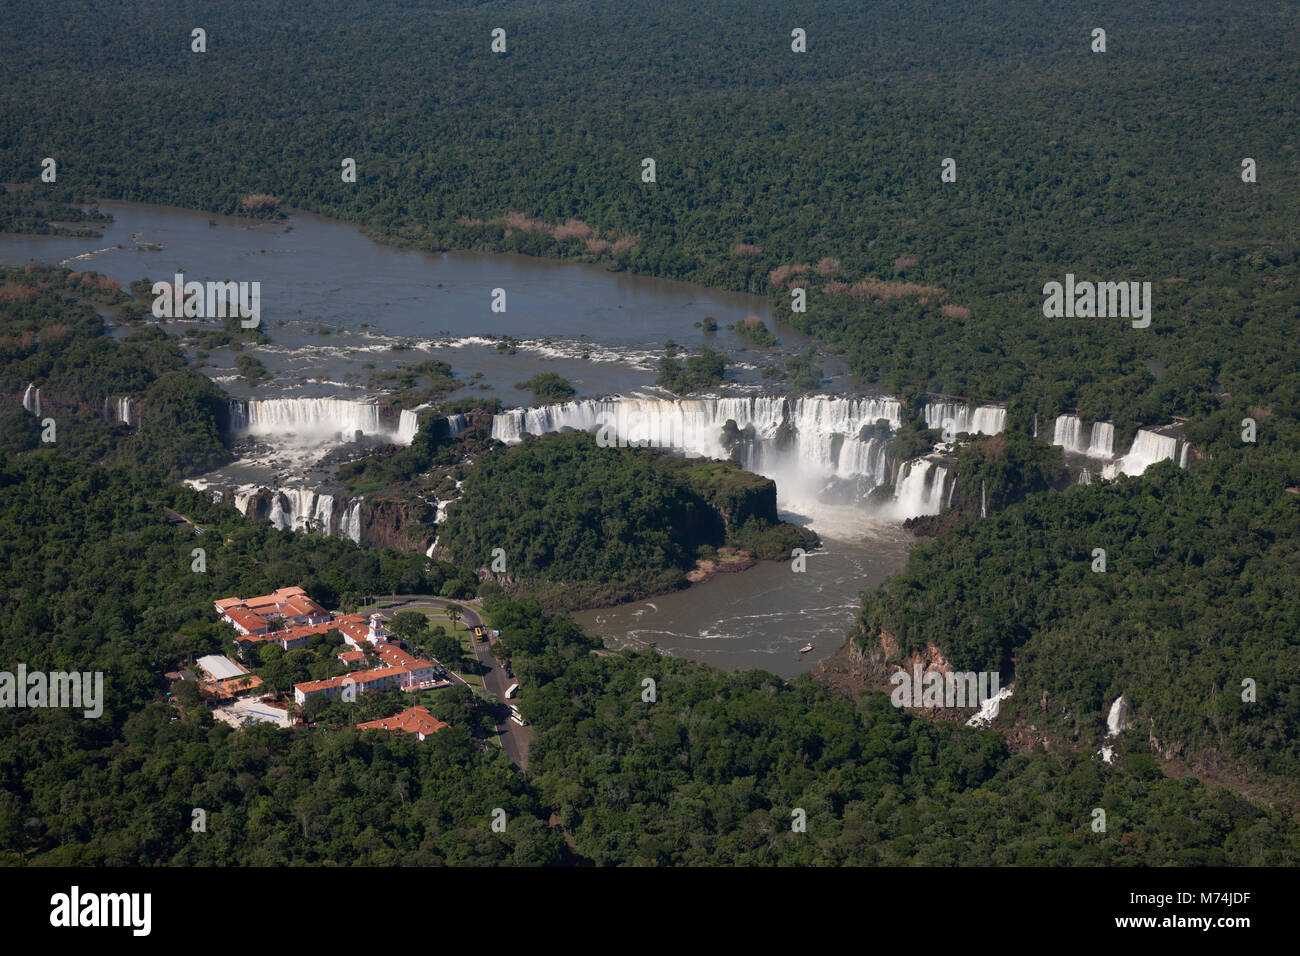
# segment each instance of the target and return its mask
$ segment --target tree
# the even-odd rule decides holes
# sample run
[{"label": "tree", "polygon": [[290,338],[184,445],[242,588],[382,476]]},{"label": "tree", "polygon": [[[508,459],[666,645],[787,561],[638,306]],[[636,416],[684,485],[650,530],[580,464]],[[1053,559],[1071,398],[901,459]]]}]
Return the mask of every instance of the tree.
[{"label": "tree", "polygon": [[453,631],[455,626],[459,621],[461,617],[463,609],[458,605],[454,604],[449,604],[446,609],[447,618],[453,623]]},{"label": "tree", "polygon": [[192,680],[180,680],[174,684],[172,690],[174,698],[184,707],[191,707],[199,705],[202,701],[202,693],[197,682]]},{"label": "tree", "polygon": [[423,612],[415,611],[402,611],[393,615],[388,627],[392,632],[405,640],[410,640],[427,628],[427,617]]},{"label": "tree", "polygon": [[458,638],[445,634],[435,635],[426,647],[431,655],[445,666],[457,671],[462,670],[463,656],[462,646]]}]

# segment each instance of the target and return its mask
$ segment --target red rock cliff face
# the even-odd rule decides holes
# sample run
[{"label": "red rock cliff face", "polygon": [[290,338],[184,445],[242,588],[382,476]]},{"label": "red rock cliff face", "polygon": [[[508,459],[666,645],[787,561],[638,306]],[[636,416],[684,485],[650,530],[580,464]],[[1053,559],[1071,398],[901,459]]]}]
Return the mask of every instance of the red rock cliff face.
[{"label": "red rock cliff face", "polygon": [[382,496],[367,496],[361,506],[361,544],[378,548],[392,548],[405,553],[424,553],[435,536],[435,510],[420,499],[412,497]]}]

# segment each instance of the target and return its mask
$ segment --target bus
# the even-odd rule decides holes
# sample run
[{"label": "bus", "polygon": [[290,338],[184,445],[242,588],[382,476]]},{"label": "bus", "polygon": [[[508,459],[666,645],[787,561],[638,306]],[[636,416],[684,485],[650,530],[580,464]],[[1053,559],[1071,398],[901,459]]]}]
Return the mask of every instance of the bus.
[{"label": "bus", "polygon": [[519,683],[512,683],[506,690],[504,695],[506,699],[511,699],[517,694],[519,687]]}]

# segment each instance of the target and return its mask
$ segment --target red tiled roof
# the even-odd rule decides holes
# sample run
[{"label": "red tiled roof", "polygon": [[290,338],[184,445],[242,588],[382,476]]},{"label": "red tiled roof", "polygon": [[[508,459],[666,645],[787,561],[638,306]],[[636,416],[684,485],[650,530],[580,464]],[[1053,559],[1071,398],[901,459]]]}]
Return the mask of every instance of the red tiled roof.
[{"label": "red tiled roof", "polygon": [[263,617],[242,607],[232,607],[225,611],[226,616],[235,624],[251,631],[266,629],[267,621]]},{"label": "red tiled roof", "polygon": [[271,594],[244,599],[237,597],[224,598],[213,603],[219,611],[229,614],[236,608],[265,619],[277,617],[304,617],[319,616],[328,613],[323,607],[313,600],[299,587],[279,588]]},{"label": "red tiled roof", "polygon": [[433,662],[416,658],[394,645],[380,645],[375,650],[376,654],[389,665],[393,667],[403,667],[411,670],[432,668]]},{"label": "red tiled roof", "polygon": [[427,735],[437,732],[451,725],[432,717],[426,707],[417,705],[387,718],[357,724],[357,730],[378,729],[408,733],[421,733]]},{"label": "red tiled roof", "polygon": [[[433,666],[432,662],[413,658],[398,649],[394,648],[406,661],[384,667],[358,671],[323,680],[299,683],[294,685],[296,691],[301,690],[303,694],[309,694],[335,687],[339,687],[348,681],[354,682],[360,690],[367,684],[385,679],[399,679],[403,676],[417,670],[431,670]],[[380,647],[381,653],[388,648]]]}]

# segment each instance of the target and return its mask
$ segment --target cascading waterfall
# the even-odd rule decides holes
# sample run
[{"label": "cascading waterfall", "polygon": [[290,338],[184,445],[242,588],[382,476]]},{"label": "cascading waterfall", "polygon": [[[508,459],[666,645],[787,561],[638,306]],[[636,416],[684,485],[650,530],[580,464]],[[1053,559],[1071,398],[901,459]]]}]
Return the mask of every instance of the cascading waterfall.
[{"label": "cascading waterfall", "polygon": [[[449,498],[447,499],[437,499],[435,507],[435,524],[440,524],[446,521],[448,505],[456,500],[455,498]],[[463,480],[457,480],[455,483],[455,488],[458,493],[463,484]]]},{"label": "cascading waterfall", "polygon": [[1085,436],[1085,427],[1080,419],[1073,415],[1059,415],[1055,422],[1052,444],[1062,447],[1068,452],[1093,458],[1110,459],[1114,457],[1113,443],[1114,437],[1114,425],[1108,422],[1095,422]]},{"label": "cascading waterfall", "polygon": [[245,405],[245,428],[249,433],[261,435],[293,434],[303,436],[333,437],[341,432],[349,437],[357,429],[369,435],[381,432],[379,405],[328,398],[297,398],[290,399],[250,400]]},{"label": "cascading waterfall", "polygon": [[1078,417],[1070,415],[1059,415],[1055,422],[1052,444],[1062,447],[1067,451],[1077,454],[1086,454],[1086,448],[1081,441],[1082,423]]},{"label": "cascading waterfall", "polygon": [[232,398],[228,400],[230,424],[230,430],[235,433],[241,432],[246,430],[248,422],[244,402],[237,399]]},{"label": "cascading waterfall", "polygon": [[418,429],[418,416],[415,411],[401,410],[399,418],[399,422],[395,444],[408,445],[413,441]]},{"label": "cascading waterfall", "polygon": [[1007,686],[999,690],[997,694],[989,697],[983,701],[979,712],[966,721],[966,725],[982,729],[988,728],[999,714],[1001,703],[1013,695],[1013,686]]},{"label": "cascading waterfall", "polygon": [[1188,467],[1189,461],[1190,444],[1184,441],[1182,444],[1179,461],[1179,467],[1185,469]]},{"label": "cascading waterfall", "polygon": [[[523,435],[575,430],[594,432],[605,442],[673,449],[691,456],[734,458],[744,469],[776,480],[783,501],[812,505],[836,496],[854,502],[873,487],[889,483],[891,468],[886,456],[886,442],[902,421],[902,403],[889,398],[780,397],[762,396],[674,400],[642,397],[579,401],[509,411],[493,417],[492,437],[506,443],[519,442]],[[723,434],[728,422],[734,423],[734,432]]]},{"label": "cascading waterfall", "polygon": [[[1181,467],[1186,467],[1188,456],[1188,444],[1183,442],[1179,458],[1179,439],[1148,430],[1138,430],[1128,454],[1117,457],[1114,448],[1114,424],[1107,422],[1095,422],[1088,433],[1077,415],[1059,415],[1055,422],[1052,444],[1063,447],[1067,452],[1104,462],[1099,474],[1104,478],[1112,479],[1120,475],[1140,475],[1151,465],[1161,460],[1178,458]],[[1078,478],[1079,483],[1090,483],[1092,476],[1087,469]]]},{"label": "cascading waterfall", "polygon": [[894,503],[894,515],[900,519],[940,513],[943,507],[945,486],[948,479],[948,472],[945,467],[931,460],[920,459],[904,463],[900,471],[900,476],[895,486]]},{"label": "cascading waterfall", "polygon": [[[327,439],[335,437],[351,440],[348,428],[356,424],[374,435],[376,426],[396,444],[410,444],[419,430],[419,409],[401,411],[396,420],[395,430],[387,430],[378,405],[334,399],[285,399],[241,401],[232,399],[229,405],[232,431],[278,437]],[[278,529],[340,535],[360,544],[362,533],[362,499],[336,499],[334,495],[304,487],[288,488],[249,484],[230,490],[213,489],[214,500],[230,500],[240,513],[251,519],[266,518]],[[462,431],[468,424],[466,415],[453,415],[446,419],[450,436]],[[438,514],[446,517],[441,505]]]},{"label": "cascading waterfall", "polygon": [[418,427],[418,415],[412,411],[401,411],[395,421],[386,417],[378,404],[333,398],[286,398],[261,400],[257,399],[231,403],[231,427],[234,432],[283,439],[292,437],[305,442],[320,443],[341,437],[344,441],[351,440],[357,430],[370,437],[386,437],[396,444],[411,444]]},{"label": "cascading waterfall", "polygon": [[901,402],[887,398],[854,399],[813,396],[790,400],[780,396],[673,400],[637,397],[578,401],[509,411],[494,416],[492,437],[507,444],[518,442],[524,434],[543,434],[570,429],[595,432],[604,427],[609,435],[631,444],[638,442],[716,457],[722,448],[721,431],[728,419],[742,430],[752,427],[758,440],[772,440],[783,425],[795,430],[799,436],[855,436],[865,427],[884,419],[892,430],[901,426]]},{"label": "cascading waterfall", "polygon": [[1175,458],[1178,442],[1177,438],[1146,430],[1137,430],[1133,444],[1128,454],[1105,466],[1102,472],[1104,478],[1114,478],[1121,474],[1128,475],[1140,475],[1150,466],[1160,461]]},{"label": "cascading waterfall", "polygon": [[1108,713],[1107,722],[1108,731],[1107,736],[1116,736],[1126,728],[1127,704],[1122,694],[1113,703]]},{"label": "cascading waterfall", "polygon": [[[1107,720],[1107,738],[1117,736],[1126,728],[1127,706],[1125,699],[1121,694],[1113,703],[1108,713]],[[1114,753],[1113,748],[1108,744],[1103,746],[1099,752],[1105,763],[1113,763]]]},{"label": "cascading waterfall", "polygon": [[273,525],[282,530],[286,529],[300,532],[315,531],[329,535],[333,530],[333,515],[334,499],[332,495],[324,494],[305,488],[278,489],[274,494],[270,519]]},{"label": "cascading waterfall", "polygon": [[259,489],[251,486],[245,486],[235,491],[233,502],[236,509],[247,517],[250,502]]},{"label": "cascading waterfall", "polygon": [[34,384],[29,384],[25,390],[22,402],[24,408],[30,413],[37,417],[41,417],[41,412],[40,389],[34,386]]},{"label": "cascading waterfall", "polygon": [[361,540],[361,516],[362,498],[356,498],[351,501],[341,521],[339,531],[341,535],[350,539],[355,543],[359,544]]},{"label": "cascading waterfall", "polygon": [[110,397],[105,398],[104,414],[107,421],[131,426],[135,424],[132,411],[132,400],[124,395],[115,399]]},{"label": "cascading waterfall", "polygon": [[[264,515],[277,529],[330,535],[335,534],[346,535],[347,518],[335,521],[336,496],[306,488],[268,488],[256,485],[243,485],[231,491],[208,487],[205,483],[189,480],[185,483],[200,490],[210,490],[215,501],[228,501],[247,518],[256,519]],[[359,535],[359,499],[355,499],[347,510]],[[269,502],[269,508],[264,511],[265,505],[257,502]]]},{"label": "cascading waterfall", "polygon": [[1093,457],[1104,458],[1110,458],[1114,456],[1114,427],[1112,423],[1106,422],[1097,422],[1093,425],[1089,447],[1087,454]]},{"label": "cascading waterfall", "polygon": [[998,405],[989,405],[973,407],[962,403],[944,402],[930,402],[925,405],[924,414],[927,428],[943,431],[945,427],[945,422],[951,422],[954,435],[963,433],[991,435],[1000,433],[1005,430],[1006,416],[1006,407]]},{"label": "cascading waterfall", "polygon": [[271,524],[278,529],[284,530],[287,525],[286,519],[283,507],[283,499],[280,493],[273,493],[271,511],[269,517]]}]

